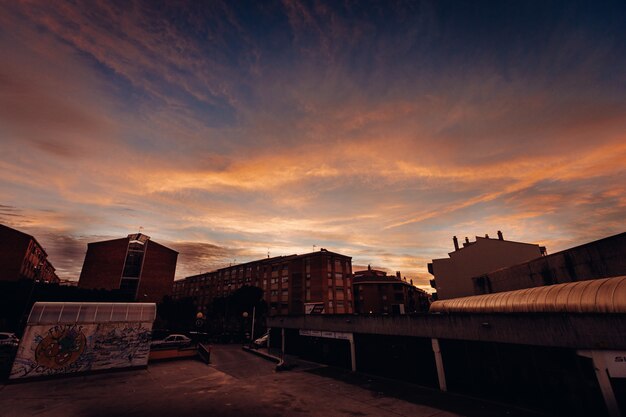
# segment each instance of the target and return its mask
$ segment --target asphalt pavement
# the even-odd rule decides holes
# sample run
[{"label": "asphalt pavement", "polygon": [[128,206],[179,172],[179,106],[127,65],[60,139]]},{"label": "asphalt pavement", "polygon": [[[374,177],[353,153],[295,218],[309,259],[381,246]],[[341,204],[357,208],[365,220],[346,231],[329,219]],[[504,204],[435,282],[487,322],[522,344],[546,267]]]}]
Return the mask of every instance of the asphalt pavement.
[{"label": "asphalt pavement", "polygon": [[400,416],[423,417],[486,416],[536,416],[496,405],[458,397],[426,391],[440,399],[428,402],[428,396],[415,387],[407,391],[407,386],[306,362],[297,362],[290,372],[274,372],[275,363],[249,353],[234,345],[213,345],[210,365],[189,358],[150,364],[147,369],[96,374],[0,385],[0,415],[7,417],[40,416],[46,417],[187,416],[209,415],[213,417],[254,417],[294,416],[335,417]]}]

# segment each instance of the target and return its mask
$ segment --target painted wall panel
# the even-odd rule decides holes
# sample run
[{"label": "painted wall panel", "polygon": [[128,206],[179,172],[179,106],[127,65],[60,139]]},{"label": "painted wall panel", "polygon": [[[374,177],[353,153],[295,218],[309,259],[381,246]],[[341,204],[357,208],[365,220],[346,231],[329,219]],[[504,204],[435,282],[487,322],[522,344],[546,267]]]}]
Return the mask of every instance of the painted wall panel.
[{"label": "painted wall panel", "polygon": [[108,323],[50,324],[28,325],[22,339],[10,375],[10,379],[16,379],[67,374],[118,368],[146,366],[150,350],[152,323],[140,322],[110,322]]}]

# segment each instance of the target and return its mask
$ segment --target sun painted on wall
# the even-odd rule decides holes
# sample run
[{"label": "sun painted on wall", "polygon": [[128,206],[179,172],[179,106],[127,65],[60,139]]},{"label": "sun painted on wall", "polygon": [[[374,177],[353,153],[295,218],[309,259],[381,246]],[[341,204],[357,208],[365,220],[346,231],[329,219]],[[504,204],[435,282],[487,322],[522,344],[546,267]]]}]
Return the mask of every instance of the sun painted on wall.
[{"label": "sun painted on wall", "polygon": [[35,359],[37,364],[50,369],[59,369],[72,364],[78,359],[85,349],[86,339],[81,327],[74,325],[53,326],[49,331],[47,335],[39,342],[35,351]]}]

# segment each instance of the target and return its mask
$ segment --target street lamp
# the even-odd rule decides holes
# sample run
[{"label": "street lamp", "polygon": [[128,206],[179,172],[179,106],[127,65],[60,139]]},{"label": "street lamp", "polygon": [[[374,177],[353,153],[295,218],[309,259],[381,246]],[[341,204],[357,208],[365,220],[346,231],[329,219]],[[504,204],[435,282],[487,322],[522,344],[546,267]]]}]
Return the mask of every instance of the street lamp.
[{"label": "street lamp", "polygon": [[242,324],[243,331],[244,343],[248,335],[246,331],[245,330],[247,318],[248,318],[249,314],[246,310],[242,313],[243,321],[243,326]]},{"label": "street lamp", "polygon": [[[250,340],[249,342],[251,346],[254,340],[254,334],[255,320],[256,306],[253,306],[252,319],[250,336]],[[242,314],[244,321],[249,317],[249,313],[245,310]]]}]

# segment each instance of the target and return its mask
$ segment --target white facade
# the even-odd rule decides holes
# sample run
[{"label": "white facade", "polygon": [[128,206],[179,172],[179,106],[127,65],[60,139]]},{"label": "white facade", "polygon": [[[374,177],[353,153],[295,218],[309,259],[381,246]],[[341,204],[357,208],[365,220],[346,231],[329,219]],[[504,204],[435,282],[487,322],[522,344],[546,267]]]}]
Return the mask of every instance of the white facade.
[{"label": "white facade", "polygon": [[476,237],[476,242],[466,242],[462,247],[449,254],[449,258],[435,259],[429,265],[429,270],[435,277],[434,282],[439,300],[475,295],[472,278],[502,268],[511,266],[537,258],[545,254],[545,249],[538,245],[497,239],[491,239],[487,237]]}]

